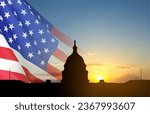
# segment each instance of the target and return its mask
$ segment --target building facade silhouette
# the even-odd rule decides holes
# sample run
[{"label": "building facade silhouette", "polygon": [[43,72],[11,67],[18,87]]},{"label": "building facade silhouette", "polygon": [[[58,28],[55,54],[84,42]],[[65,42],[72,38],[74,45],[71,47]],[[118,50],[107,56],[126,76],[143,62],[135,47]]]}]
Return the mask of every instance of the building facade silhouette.
[{"label": "building facade silhouette", "polygon": [[61,83],[62,83],[69,86],[76,86],[74,85],[79,86],[84,85],[89,83],[88,78],[88,71],[86,69],[86,64],[84,62],[83,58],[78,54],[77,50],[76,41],[74,41],[73,52],[67,59],[65,64],[64,66],[64,70],[62,72],[62,79]]},{"label": "building facade silhouette", "polygon": [[73,53],[68,57],[64,66],[64,70],[62,72],[62,82],[60,83],[53,83],[52,84],[50,80],[48,80],[44,83],[25,83],[21,81],[17,80],[0,80],[0,96],[4,97],[8,96],[8,97],[12,96],[17,97],[42,97],[40,96],[47,97],[82,97],[80,96],[87,97],[98,97],[102,96],[109,97],[143,97],[150,97],[150,80],[132,80],[125,83],[104,83],[106,82],[100,83],[89,83],[88,78],[88,71],[86,70],[86,66],[82,57],[78,54],[77,50],[76,41],[74,41]]}]

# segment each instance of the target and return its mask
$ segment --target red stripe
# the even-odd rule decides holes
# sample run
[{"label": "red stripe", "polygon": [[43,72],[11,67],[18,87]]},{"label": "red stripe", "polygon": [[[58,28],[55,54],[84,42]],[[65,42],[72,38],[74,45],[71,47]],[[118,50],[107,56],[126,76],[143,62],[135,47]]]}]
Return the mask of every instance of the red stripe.
[{"label": "red stripe", "polygon": [[18,73],[10,71],[8,71],[0,70],[0,80],[20,80],[26,83],[29,83],[29,81],[27,77],[25,75]]},{"label": "red stripe", "polygon": [[68,56],[69,55],[67,55],[62,51],[60,49],[56,49],[56,50],[53,54],[55,57],[59,59],[63,62],[65,62]]},{"label": "red stripe", "polygon": [[38,78],[37,78],[30,73],[24,66],[23,68],[26,74],[26,76],[22,74],[10,71],[8,71],[0,70],[0,80],[20,80],[26,83],[30,83],[28,82],[35,83],[43,83],[43,81]]},{"label": "red stripe", "polygon": [[33,83],[42,83],[44,82],[30,73],[30,72],[26,67],[22,66],[23,70],[24,70],[26,75],[32,84]]},{"label": "red stripe", "polygon": [[12,50],[8,48],[2,47],[0,47],[0,51],[1,55],[0,53],[0,58],[11,60],[16,61],[18,61]]},{"label": "red stripe", "polygon": [[47,67],[46,71],[57,79],[60,80],[62,79],[62,76],[61,71],[50,64],[48,64]]},{"label": "red stripe", "polygon": [[54,27],[51,31],[54,36],[55,36],[65,44],[71,47],[73,46],[73,40],[69,37],[61,32],[56,28]]},{"label": "red stripe", "polygon": [[[43,81],[37,78],[30,73],[26,68],[22,66],[22,67],[24,70],[26,74],[26,76],[22,74],[15,72],[9,71],[11,72],[2,70],[0,72],[0,79],[7,80],[20,80],[24,82],[29,82],[36,83],[43,82]],[[2,47],[0,47],[0,51],[1,55],[0,53],[0,58],[6,59],[9,60],[18,61],[12,50],[8,48]]]}]

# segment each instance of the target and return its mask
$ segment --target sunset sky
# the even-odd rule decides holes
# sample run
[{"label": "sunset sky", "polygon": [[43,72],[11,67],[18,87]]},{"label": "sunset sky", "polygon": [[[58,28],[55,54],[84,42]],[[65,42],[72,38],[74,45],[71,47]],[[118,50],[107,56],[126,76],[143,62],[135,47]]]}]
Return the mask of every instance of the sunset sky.
[{"label": "sunset sky", "polygon": [[[87,69],[89,72],[89,79],[95,81],[98,79],[104,78],[105,81],[110,82],[124,82],[130,79],[139,79],[140,71],[141,67],[143,70],[143,79],[150,79],[150,0],[26,0],[48,20],[56,27],[62,32],[67,35],[73,39],[77,40],[77,44],[86,54],[80,53],[83,57],[87,65]],[[63,69],[63,65],[53,61],[55,65],[60,65],[60,69],[64,70]],[[66,53],[70,54],[72,50],[70,49],[66,49]]]}]

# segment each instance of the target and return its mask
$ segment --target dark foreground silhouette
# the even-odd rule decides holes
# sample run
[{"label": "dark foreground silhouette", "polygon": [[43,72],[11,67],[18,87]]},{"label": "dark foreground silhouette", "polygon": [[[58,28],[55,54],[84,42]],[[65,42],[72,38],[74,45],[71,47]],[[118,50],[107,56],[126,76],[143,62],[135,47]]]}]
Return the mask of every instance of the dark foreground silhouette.
[{"label": "dark foreground silhouette", "polygon": [[84,97],[91,96],[111,96],[109,97],[118,96],[122,97],[125,96],[129,97],[133,96],[135,97],[144,96],[150,96],[150,80],[138,80],[130,81],[126,83],[119,84],[115,83],[106,83],[102,81],[101,83],[89,83],[88,78],[88,72],[86,69],[86,65],[84,62],[83,58],[78,54],[77,50],[76,41],[74,43],[73,52],[67,59],[62,72],[62,78],[61,83],[50,83],[50,81],[48,81],[44,83],[33,83],[27,84],[20,81],[13,81],[9,80],[5,81],[0,81],[0,96],[33,96],[37,97],[42,96],[54,96],[52,97],[61,96],[59,97],[64,96],[62,97],[69,96],[76,96],[74,97],[82,96],[86,96]]},{"label": "dark foreground silhouette", "polygon": [[126,83],[121,84],[109,83],[104,83],[90,84],[79,86],[78,84],[75,86],[66,86],[60,83],[51,83],[47,81],[48,82],[44,83],[27,84],[20,81],[12,81],[6,80],[8,81],[0,81],[0,96],[13,96],[18,97],[16,96],[35,97],[47,96],[56,97],[65,97],[69,96],[69,97],[73,96],[77,97],[79,96],[92,97],[90,96],[97,97],[102,96],[111,97],[115,96],[124,97],[124,96],[129,97],[150,97],[150,80],[138,80],[130,81]]}]

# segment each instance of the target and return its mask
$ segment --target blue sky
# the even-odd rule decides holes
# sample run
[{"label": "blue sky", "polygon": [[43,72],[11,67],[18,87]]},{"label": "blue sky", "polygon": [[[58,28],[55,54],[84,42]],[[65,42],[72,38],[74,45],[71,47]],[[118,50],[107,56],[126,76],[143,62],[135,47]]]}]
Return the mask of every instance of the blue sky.
[{"label": "blue sky", "polygon": [[88,57],[86,59],[87,64],[92,63],[107,64],[107,63],[120,65],[124,66],[129,66],[133,65],[139,67],[145,68],[145,75],[150,75],[150,43],[150,0],[26,0],[45,17],[55,26],[61,31],[69,36],[73,39],[76,39],[79,46],[84,50],[94,56]]},{"label": "blue sky", "polygon": [[[43,0],[35,0],[37,1],[32,0],[28,0],[31,4],[33,6],[54,25],[58,28],[63,32],[68,35],[74,39],[80,40],[80,43],[85,47],[83,48],[88,48],[87,45],[91,45],[91,41],[94,45],[98,46],[101,44],[102,46],[112,41],[111,46],[112,44],[114,48],[114,40],[117,40],[118,46],[119,46],[126,43],[129,44],[137,44],[142,45],[143,49],[148,44],[149,36],[148,38],[149,22],[149,12],[148,8],[149,6],[148,1],[150,0]],[[94,49],[98,47],[93,47]]]}]

